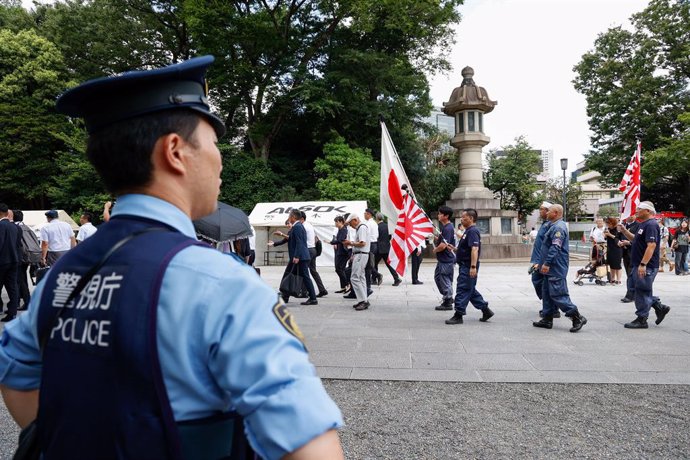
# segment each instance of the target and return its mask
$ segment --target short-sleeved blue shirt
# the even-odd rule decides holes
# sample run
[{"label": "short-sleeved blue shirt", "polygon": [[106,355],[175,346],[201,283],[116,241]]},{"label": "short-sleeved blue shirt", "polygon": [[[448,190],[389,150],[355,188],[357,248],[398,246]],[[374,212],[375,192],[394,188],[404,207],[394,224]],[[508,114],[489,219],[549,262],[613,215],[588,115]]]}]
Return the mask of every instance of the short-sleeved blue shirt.
[{"label": "short-sleeved blue shirt", "polygon": [[[317,436],[343,424],[340,411],[326,392],[310,361],[304,346],[282,323],[276,312],[278,298],[276,292],[259,278],[252,268],[222,253],[193,246],[181,251],[172,259],[164,276],[160,293],[157,324],[157,343],[163,377],[176,421],[194,420],[235,409],[245,418],[245,431],[253,447],[264,459],[280,458],[302,446]],[[33,294],[28,312],[6,325],[0,341],[0,384],[19,390],[39,389],[41,378],[41,355],[37,335],[37,315],[44,282],[40,282]],[[180,209],[165,201],[150,196],[133,194],[120,197],[112,215],[134,215],[166,223],[189,237],[196,237],[192,221]]]},{"label": "short-sleeved blue shirt", "polygon": [[456,261],[459,263],[464,262],[471,262],[471,251],[473,247],[478,247],[479,251],[478,258],[481,254],[481,238],[479,230],[474,224],[465,230],[465,231],[459,242]]},{"label": "short-sleeved blue shirt", "polygon": [[632,242],[631,253],[631,265],[634,267],[640,264],[647,248],[648,243],[656,243],[656,248],[651,259],[647,262],[647,267],[651,269],[659,269],[659,252],[660,230],[656,219],[649,219],[644,222],[640,222]]},{"label": "short-sleeved blue shirt", "polygon": [[[440,237],[437,238],[436,245],[443,243],[449,244],[455,246],[455,232],[452,224],[448,223],[443,226]],[[451,251],[447,249],[443,251],[436,254],[438,262],[445,263],[451,263],[455,262],[455,254]]]}]

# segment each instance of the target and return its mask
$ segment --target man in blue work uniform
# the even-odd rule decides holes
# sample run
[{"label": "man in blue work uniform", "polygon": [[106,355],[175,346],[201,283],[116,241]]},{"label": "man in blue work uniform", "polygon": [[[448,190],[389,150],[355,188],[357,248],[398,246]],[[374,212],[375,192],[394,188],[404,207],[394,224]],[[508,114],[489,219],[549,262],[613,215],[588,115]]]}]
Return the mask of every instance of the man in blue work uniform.
[{"label": "man in blue work uniform", "polygon": [[[544,201],[539,208],[539,213],[542,224],[537,234],[533,244],[533,248],[530,260],[531,268],[531,280],[539,300],[542,300],[542,296],[543,284],[545,277],[539,270],[539,266],[541,258],[541,249],[544,237],[550,225],[550,223],[547,218],[547,214],[550,206],[552,205],[550,202]],[[560,318],[560,312],[556,311],[554,314],[553,318]],[[542,309],[539,313],[541,318],[545,315]]]},{"label": "man in blue work uniform", "polygon": [[632,242],[630,251],[632,287],[634,291],[634,299],[636,310],[636,319],[623,326],[629,329],[648,329],[647,319],[650,311],[653,307],[657,318],[655,324],[659,325],[670,311],[670,307],[661,304],[658,299],[653,296],[653,284],[659,269],[659,253],[660,231],[657,221],[652,218],[656,213],[653,203],[645,201],[638,205],[636,214],[639,224],[635,235],[619,224],[618,229]]},{"label": "man in blue work uniform", "polygon": [[453,310],[453,292],[452,288],[454,271],[455,257],[455,231],[453,225],[450,221],[453,214],[453,210],[446,206],[441,206],[438,210],[438,218],[441,225],[441,233],[436,237],[434,251],[437,258],[437,264],[434,276],[434,280],[443,298],[442,303],[434,308],[437,310]]},{"label": "man in blue work uniform", "polygon": [[467,306],[471,302],[474,307],[481,310],[483,314],[479,321],[486,322],[494,315],[488,304],[476,289],[481,243],[480,232],[476,226],[477,212],[473,209],[464,209],[461,215],[461,221],[465,231],[458,244],[457,261],[459,268],[454,305],[455,311],[454,316],[444,322],[449,325],[462,324]]},{"label": "man in blue work uniform", "polygon": [[88,82],[63,94],[56,105],[59,111],[73,117],[83,117],[89,134],[87,154],[108,189],[119,197],[110,220],[98,232],[61,258],[36,288],[28,312],[6,326],[0,344],[0,387],[8,410],[22,428],[34,421],[44,458],[83,459],[177,459],[246,458],[245,436],[258,455],[266,459],[343,458],[336,430],[342,423],[340,412],[325,391],[310,362],[293,318],[271,288],[261,281],[252,268],[197,241],[192,220],[212,213],[216,207],[222,164],[216,141],[225,132],[222,121],[210,113],[204,74],[214,57],[205,56],[161,69],[128,73]]},{"label": "man in blue work uniform", "polygon": [[578,332],[588,320],[578,312],[577,308],[570,299],[566,280],[569,263],[569,242],[567,226],[562,219],[563,209],[561,205],[551,205],[546,216],[551,223],[545,235],[541,246],[539,267],[541,272],[545,277],[542,286],[543,317],[537,322],[533,322],[533,326],[543,328],[551,329],[553,325],[553,319],[555,312],[559,309],[573,321],[569,332]]}]

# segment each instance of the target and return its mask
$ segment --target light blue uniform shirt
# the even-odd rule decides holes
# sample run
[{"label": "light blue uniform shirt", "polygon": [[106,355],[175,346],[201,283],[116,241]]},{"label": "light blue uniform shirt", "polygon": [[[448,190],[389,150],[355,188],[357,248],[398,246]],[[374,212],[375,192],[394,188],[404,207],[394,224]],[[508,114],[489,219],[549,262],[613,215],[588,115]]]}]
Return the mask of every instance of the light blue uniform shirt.
[{"label": "light blue uniform shirt", "polygon": [[[259,455],[268,459],[280,458],[328,430],[342,426],[342,415],[323,387],[302,343],[283,326],[273,311],[278,301],[276,293],[258,277],[253,269],[219,252],[193,246],[183,250],[173,258],[163,278],[157,319],[157,342],[162,371],[175,419],[181,421],[201,418],[234,409],[245,417],[245,430],[252,445]],[[44,282],[36,286],[28,312],[6,325],[0,344],[0,383],[13,389],[28,390],[40,388],[41,358],[37,336],[37,313]],[[165,201],[145,195],[126,195],[119,198],[112,215],[135,215],[166,223],[188,236],[196,237],[192,221],[176,207]]]}]

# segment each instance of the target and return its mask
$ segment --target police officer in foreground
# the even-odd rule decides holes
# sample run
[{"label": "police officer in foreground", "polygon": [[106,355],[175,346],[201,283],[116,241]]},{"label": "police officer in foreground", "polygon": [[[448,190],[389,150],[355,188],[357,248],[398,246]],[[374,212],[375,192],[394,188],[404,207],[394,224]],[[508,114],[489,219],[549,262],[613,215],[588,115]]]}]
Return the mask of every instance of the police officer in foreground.
[{"label": "police officer in foreground", "polygon": [[336,430],[342,423],[341,414],[324,389],[309,360],[298,327],[273,290],[261,281],[253,269],[196,241],[192,220],[214,212],[220,184],[221,158],[215,142],[224,132],[223,122],[209,112],[204,74],[214,57],[205,56],[157,70],[125,73],[119,76],[90,81],[65,93],[57,102],[59,112],[84,119],[89,134],[87,154],[108,189],[119,197],[111,218],[99,231],[60,259],[36,289],[28,312],[6,326],[0,346],[0,384],[7,409],[22,428],[37,418],[36,428],[44,458],[95,459],[176,459],[247,458],[245,437],[259,456],[270,459],[339,458],[343,456]]},{"label": "police officer in foreground", "polygon": [[477,278],[479,269],[479,259],[481,251],[481,238],[479,230],[476,226],[477,212],[473,209],[464,209],[461,215],[461,221],[465,231],[458,244],[456,260],[459,267],[454,305],[455,311],[454,316],[444,322],[450,325],[463,324],[463,317],[466,313],[467,306],[471,302],[474,307],[482,311],[481,322],[487,322],[494,314],[488,303],[476,289]]},{"label": "police officer in foreground", "polygon": [[572,302],[569,296],[566,279],[569,265],[569,240],[567,227],[563,219],[563,207],[559,205],[551,205],[546,216],[551,223],[545,235],[541,246],[539,267],[540,271],[545,277],[542,286],[543,317],[537,322],[533,322],[533,326],[543,328],[552,329],[554,314],[560,309],[573,321],[569,332],[577,332],[587,323],[587,319],[579,313],[578,309]]},{"label": "police officer in foreground", "polygon": [[[548,210],[552,205],[549,201],[544,201],[539,208],[539,213],[542,224],[537,233],[534,241],[530,261],[531,266],[530,270],[531,274],[531,280],[539,300],[542,300],[542,293],[545,276],[540,272],[539,267],[541,259],[541,250],[544,238],[544,237],[550,226],[550,223],[547,217]],[[560,318],[560,312],[556,311],[553,315],[554,318]],[[544,311],[540,310],[539,314],[542,318],[544,315]]]}]

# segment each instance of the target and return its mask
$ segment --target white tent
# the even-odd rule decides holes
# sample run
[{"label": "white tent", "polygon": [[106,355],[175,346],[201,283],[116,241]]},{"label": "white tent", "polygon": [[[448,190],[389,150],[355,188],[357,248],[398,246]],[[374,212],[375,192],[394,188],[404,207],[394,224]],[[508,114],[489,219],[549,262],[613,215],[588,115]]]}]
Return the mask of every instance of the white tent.
[{"label": "white tent", "polygon": [[301,202],[261,203],[257,204],[249,216],[249,220],[256,231],[256,265],[267,265],[283,264],[287,262],[287,245],[270,248],[267,244],[270,239],[279,240],[280,238],[272,235],[273,231],[280,230],[286,232],[285,222],[292,209],[298,209],[305,212],[307,219],[314,227],[318,238],[322,241],[323,247],[322,255],[318,259],[317,266],[334,266],[334,255],[333,248],[329,243],[337,233],[334,221],[335,217],[349,213],[357,213],[363,220],[363,214],[367,206],[366,201],[323,201],[319,202]]},{"label": "white tent", "polygon": [[[48,210],[23,210],[23,223],[33,229],[39,238],[40,240],[40,229],[48,223],[45,214]],[[79,226],[65,210],[58,210],[58,219],[69,224],[76,233],[79,229]]]}]

